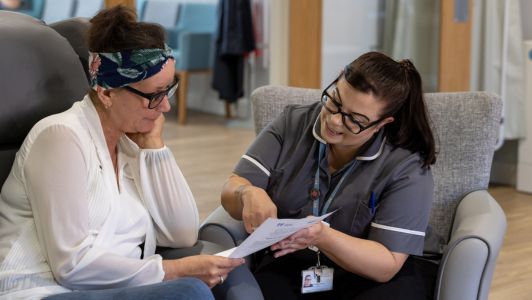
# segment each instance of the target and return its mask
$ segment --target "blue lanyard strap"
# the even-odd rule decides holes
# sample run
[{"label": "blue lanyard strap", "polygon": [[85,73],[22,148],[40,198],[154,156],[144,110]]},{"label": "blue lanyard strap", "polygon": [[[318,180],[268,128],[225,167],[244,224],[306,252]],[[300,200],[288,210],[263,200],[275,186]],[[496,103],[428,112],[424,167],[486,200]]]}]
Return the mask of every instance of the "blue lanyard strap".
[{"label": "blue lanyard strap", "polygon": [[313,215],[315,216],[319,216],[319,200],[320,196],[319,183],[319,173],[320,175],[319,169],[320,171],[321,158],[324,154],[325,148],[325,144],[324,144],[320,142],[319,145],[319,149],[317,169],[315,175],[314,183],[313,188],[311,192],[311,198],[313,201]]},{"label": "blue lanyard strap", "polygon": [[356,164],[356,161],[352,163],[342,176],[340,180],[336,185],[333,191],[329,196],[320,214],[319,211],[319,203],[320,199],[319,186],[319,178],[320,170],[321,158],[324,154],[325,148],[325,144],[320,143],[319,147],[318,162],[317,170],[316,170],[313,188],[311,192],[311,198],[313,201],[313,216],[319,216],[327,213],[328,209],[332,202],[339,189],[343,183],[345,179],[353,170]]}]

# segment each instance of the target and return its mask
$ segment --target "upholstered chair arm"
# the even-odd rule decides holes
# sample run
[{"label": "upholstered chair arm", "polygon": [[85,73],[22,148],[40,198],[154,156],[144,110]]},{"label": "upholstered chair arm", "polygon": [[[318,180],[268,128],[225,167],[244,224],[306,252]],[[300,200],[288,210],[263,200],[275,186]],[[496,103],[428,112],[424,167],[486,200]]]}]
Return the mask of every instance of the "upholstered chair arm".
[{"label": "upholstered chair arm", "polygon": [[223,246],[228,249],[240,244],[248,235],[244,228],[243,222],[234,219],[226,212],[222,206],[219,206],[214,212],[210,214],[200,227],[199,238],[202,240],[210,241]]},{"label": "upholstered chair arm", "polygon": [[485,189],[467,194],[461,201],[457,208],[448,246],[445,249],[438,273],[435,294],[435,299],[442,300],[460,299],[465,300],[483,300],[488,298],[489,291],[497,257],[501,248],[507,225],[504,213],[499,205]]}]

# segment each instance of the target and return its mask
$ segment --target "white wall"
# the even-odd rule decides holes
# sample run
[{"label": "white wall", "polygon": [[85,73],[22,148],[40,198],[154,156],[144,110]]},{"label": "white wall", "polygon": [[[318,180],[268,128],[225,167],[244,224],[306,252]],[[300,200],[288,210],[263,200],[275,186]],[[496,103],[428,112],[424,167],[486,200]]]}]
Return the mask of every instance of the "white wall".
[{"label": "white wall", "polygon": [[225,105],[223,101],[218,100],[218,93],[211,87],[212,77],[212,73],[191,73],[189,76],[187,99],[187,107],[196,110],[217,115],[224,115],[225,111],[224,105]]},{"label": "white wall", "polygon": [[[523,145],[523,140],[506,140],[501,148],[495,152],[491,173],[490,181],[496,183],[512,185],[517,185],[518,190],[532,192],[532,186],[530,183],[530,174],[532,174],[532,164],[529,159],[523,159],[523,155],[529,157],[529,153],[524,154],[520,152],[531,147],[531,145]],[[521,17],[523,40],[532,40],[532,1],[528,0],[521,0]],[[527,109],[528,113],[532,104],[532,97],[529,96],[526,100]],[[527,130],[528,139],[532,139],[532,132]],[[532,117],[530,112],[526,117],[528,123]],[[527,181],[527,185],[525,186],[523,179]],[[529,86],[529,83],[524,84]]]},{"label": "white wall", "polygon": [[270,65],[269,80],[270,84],[281,85],[288,85],[289,71],[289,13],[290,5],[289,1],[283,0],[271,0],[270,13],[271,19],[269,22],[270,26],[270,34],[269,38],[270,42],[269,48],[270,58]]},{"label": "white wall", "polygon": [[[528,47],[525,46],[524,53],[526,63],[525,64],[525,77],[527,81],[525,82],[526,96],[525,105],[527,128],[527,137],[519,142],[517,176],[516,188],[521,191],[532,193],[532,182],[530,179],[532,175],[532,160],[530,157],[530,152],[532,148],[532,65],[532,46],[530,42],[527,42]],[[532,40],[532,1],[528,0],[521,0],[521,5],[523,32],[523,40]]]},{"label": "white wall", "polygon": [[330,82],[336,78],[341,70],[349,63],[362,54],[369,51],[377,49],[378,39],[378,19],[379,1],[375,0],[323,0],[322,35],[322,60],[321,83],[322,88],[325,88]]},{"label": "white wall", "polygon": [[530,118],[532,117],[532,39],[522,43],[524,44],[525,68],[525,113],[528,117],[526,120],[526,128],[527,136],[519,141],[518,156],[517,177],[516,190],[532,193],[532,158],[530,154],[532,153],[532,122]]}]

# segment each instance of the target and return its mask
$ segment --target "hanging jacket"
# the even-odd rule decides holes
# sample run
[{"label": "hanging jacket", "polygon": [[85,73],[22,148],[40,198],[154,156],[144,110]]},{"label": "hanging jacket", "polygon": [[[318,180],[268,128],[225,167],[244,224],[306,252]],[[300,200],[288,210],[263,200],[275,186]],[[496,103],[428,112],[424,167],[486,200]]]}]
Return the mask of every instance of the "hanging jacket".
[{"label": "hanging jacket", "polygon": [[219,5],[219,13],[218,26],[215,44],[215,58],[212,87],[219,92],[219,98],[227,101],[232,102],[243,96],[244,56],[255,49],[255,44],[252,21],[251,8],[249,0],[220,0]]}]

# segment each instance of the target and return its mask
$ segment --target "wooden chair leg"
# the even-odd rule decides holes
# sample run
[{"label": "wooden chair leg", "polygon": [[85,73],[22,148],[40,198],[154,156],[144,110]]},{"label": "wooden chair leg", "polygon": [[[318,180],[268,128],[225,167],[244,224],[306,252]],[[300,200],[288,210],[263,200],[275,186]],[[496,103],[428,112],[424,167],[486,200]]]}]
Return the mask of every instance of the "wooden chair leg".
[{"label": "wooden chair leg", "polygon": [[233,117],[232,109],[232,105],[229,101],[225,101],[225,118],[228,119],[234,118]]},{"label": "wooden chair leg", "polygon": [[178,123],[183,126],[186,122],[187,116],[187,103],[188,81],[188,72],[186,71],[180,71],[179,70],[178,75],[180,78],[177,106],[178,112]]}]

